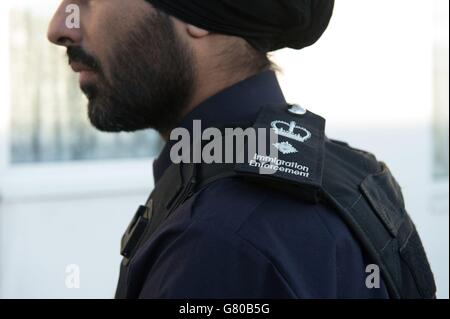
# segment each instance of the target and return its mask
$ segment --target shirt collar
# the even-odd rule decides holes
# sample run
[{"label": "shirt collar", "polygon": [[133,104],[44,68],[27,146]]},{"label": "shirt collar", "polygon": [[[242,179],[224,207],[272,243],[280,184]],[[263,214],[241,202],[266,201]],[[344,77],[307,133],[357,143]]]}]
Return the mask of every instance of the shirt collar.
[{"label": "shirt collar", "polygon": [[[192,133],[193,120],[202,120],[201,124],[203,129],[210,127],[220,127],[226,124],[246,122],[254,121],[262,106],[270,104],[282,104],[286,102],[283,94],[275,74],[273,71],[265,71],[232,86],[211,97],[199,105],[190,113],[185,117],[177,127],[186,129]],[[161,178],[167,168],[171,165],[170,154],[170,149],[177,141],[167,142],[160,155],[155,161],[153,165],[155,183]]]}]

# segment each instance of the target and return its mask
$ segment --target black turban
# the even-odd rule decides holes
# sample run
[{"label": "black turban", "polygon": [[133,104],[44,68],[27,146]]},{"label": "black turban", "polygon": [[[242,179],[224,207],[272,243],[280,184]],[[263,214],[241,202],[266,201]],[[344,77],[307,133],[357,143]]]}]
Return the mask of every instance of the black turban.
[{"label": "black turban", "polygon": [[332,15],[335,0],[147,0],[156,8],[183,21],[209,31],[236,36],[246,39],[252,46],[261,51],[268,52],[287,47],[297,49],[301,49],[315,43],[326,30]]}]

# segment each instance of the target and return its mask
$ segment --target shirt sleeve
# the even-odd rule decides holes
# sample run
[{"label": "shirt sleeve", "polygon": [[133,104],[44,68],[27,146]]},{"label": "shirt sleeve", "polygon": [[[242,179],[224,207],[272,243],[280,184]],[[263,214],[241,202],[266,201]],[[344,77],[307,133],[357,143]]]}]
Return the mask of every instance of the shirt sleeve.
[{"label": "shirt sleeve", "polygon": [[197,221],[192,224],[169,246],[165,249],[157,260],[152,266],[141,291],[140,298],[147,299],[224,299],[259,298],[284,299],[297,298],[286,281],[268,259],[252,246],[233,232],[206,221]]}]

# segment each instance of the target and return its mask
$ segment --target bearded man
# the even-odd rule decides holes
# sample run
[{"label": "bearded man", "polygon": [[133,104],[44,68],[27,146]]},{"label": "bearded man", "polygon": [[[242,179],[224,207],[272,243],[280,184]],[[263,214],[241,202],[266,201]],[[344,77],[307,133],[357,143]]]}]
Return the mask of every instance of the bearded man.
[{"label": "bearded man", "polygon": [[[89,100],[88,113],[92,124],[103,132],[132,132],[150,128],[158,131],[167,143],[154,165],[155,188],[145,205],[140,206],[122,240],[123,259],[116,298],[433,298],[435,293],[433,277],[414,225],[405,210],[400,188],[385,165],[372,155],[326,137],[324,119],[298,105],[286,103],[267,53],[283,48],[302,49],[315,43],[328,27],[335,4],[332,0],[63,0],[50,25],[48,37],[54,44],[66,47],[70,65],[79,75],[80,87]],[[226,127],[267,129],[281,140],[266,145],[276,156],[256,152],[251,158],[267,160],[238,163],[209,163],[175,162],[170,150],[176,142],[171,137],[173,131],[180,128],[192,133],[196,119],[200,121],[203,129],[215,128],[220,132]],[[68,4],[78,5],[80,13],[80,28],[68,28],[66,23]],[[272,174],[261,174],[261,167],[270,167]]]}]

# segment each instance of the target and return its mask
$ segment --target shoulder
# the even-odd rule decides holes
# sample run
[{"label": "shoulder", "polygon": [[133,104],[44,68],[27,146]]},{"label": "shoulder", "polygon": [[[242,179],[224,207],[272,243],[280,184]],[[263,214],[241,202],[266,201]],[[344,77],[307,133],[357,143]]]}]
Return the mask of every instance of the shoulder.
[{"label": "shoulder", "polygon": [[365,257],[359,244],[335,210],[322,204],[310,204],[290,195],[235,178],[230,178],[215,182],[199,194],[191,210],[191,227],[188,238],[196,237],[206,264],[211,264],[211,255],[222,264],[234,264],[238,260],[248,260],[248,263],[242,263],[240,268],[247,264],[248,269],[260,269],[263,264],[278,276],[298,298],[335,298],[341,296],[365,297],[364,279],[365,275]]},{"label": "shoulder", "polygon": [[[157,266],[150,274],[148,284],[145,290],[147,296],[161,296],[180,297],[184,296],[249,297],[336,298],[342,296],[365,297],[364,283],[365,269],[362,251],[346,225],[342,222],[335,211],[323,205],[312,205],[286,194],[239,179],[231,178],[217,181],[209,186],[197,195],[191,204],[189,210],[190,218],[183,230],[158,259]],[[162,287],[159,292],[153,292],[150,286]],[[175,267],[181,263],[183,267]]]},{"label": "shoulder", "polygon": [[343,239],[351,235],[348,228],[339,216],[336,210],[323,204],[311,204],[293,196],[274,189],[243,180],[239,178],[226,178],[218,181],[210,185],[199,194],[191,208],[191,217],[193,222],[203,221],[222,228],[226,228],[229,232],[247,238],[251,235],[256,236],[258,232],[265,237],[275,232],[280,234],[297,233],[301,230],[308,233],[309,238],[336,242],[336,240]]},{"label": "shoulder", "polygon": [[[221,210],[209,210],[205,215],[203,210],[208,209],[209,205],[201,202],[205,199],[198,198],[195,204],[195,208],[191,208],[192,217],[188,223],[183,223],[183,228],[177,229],[171,225],[167,225],[164,231],[159,234],[153,243],[155,247],[166,244],[153,265],[147,277],[140,298],[160,298],[179,299],[192,298],[196,299],[215,298],[297,298],[296,293],[291,289],[290,285],[269,258],[243,238],[232,228],[231,215],[226,218],[218,218],[223,212],[228,212],[228,208],[233,209],[231,202],[221,201]],[[207,196],[214,194],[208,191],[201,194]],[[226,208],[225,203],[231,205]]]}]

